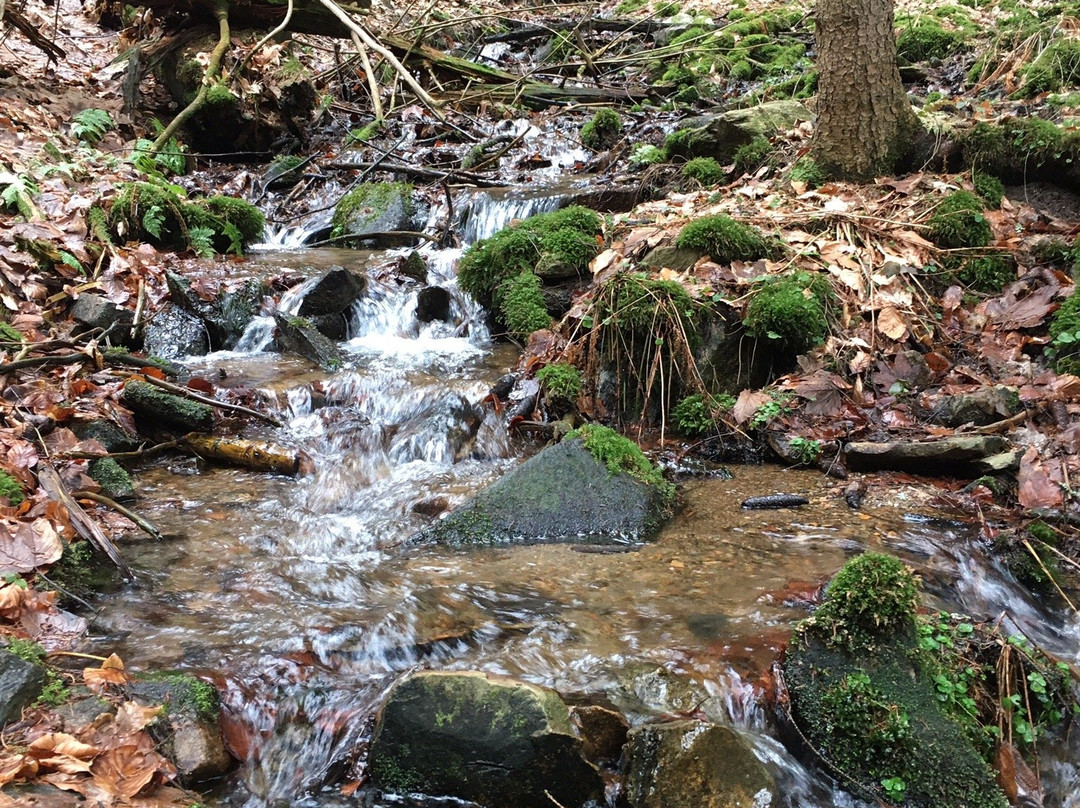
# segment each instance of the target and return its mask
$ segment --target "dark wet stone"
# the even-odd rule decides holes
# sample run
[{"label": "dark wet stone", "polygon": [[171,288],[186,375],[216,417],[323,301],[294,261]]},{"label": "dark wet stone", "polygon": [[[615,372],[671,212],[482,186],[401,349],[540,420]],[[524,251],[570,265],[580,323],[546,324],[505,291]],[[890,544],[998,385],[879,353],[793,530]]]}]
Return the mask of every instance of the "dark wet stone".
[{"label": "dark wet stone", "polygon": [[1010,417],[1019,413],[1024,409],[1016,389],[1000,386],[983,388],[975,392],[943,397],[930,415],[931,422],[954,428],[967,424],[979,426],[990,424]]},{"label": "dark wet stone", "polygon": [[222,285],[216,296],[206,301],[196,293],[188,279],[174,272],[166,271],[166,280],[172,302],[200,319],[206,328],[211,350],[232,349],[250,322],[259,312],[263,297],[270,291],[267,282],[252,277],[233,286]]},{"label": "dark wet stone", "polygon": [[422,284],[427,284],[429,269],[425,260],[417,251],[411,251],[408,256],[401,259],[398,268],[399,272],[404,276],[412,279]]},{"label": "dark wet stone", "polygon": [[652,269],[659,270],[665,268],[681,272],[693,267],[702,256],[702,252],[696,249],[684,248],[678,248],[674,246],[658,246],[645,255],[640,263]]},{"label": "dark wet stone", "polygon": [[421,290],[418,294],[416,312],[417,319],[421,322],[426,323],[436,321],[451,322],[451,296],[448,290],[437,286],[430,286]]},{"label": "dark wet stone", "polygon": [[117,502],[132,502],[138,498],[130,476],[126,470],[113,458],[104,457],[92,460],[88,467],[88,476],[100,485],[102,494]]},{"label": "dark wet stone", "polygon": [[347,311],[342,313],[311,316],[306,318],[317,331],[329,339],[335,341],[345,341],[348,337],[348,322]]},{"label": "dark wet stone", "polygon": [[285,348],[310,360],[326,370],[337,370],[342,364],[342,357],[335,343],[319,331],[311,321],[304,318],[294,317],[276,311],[274,316],[280,342]]},{"label": "dark wet stone", "polygon": [[313,287],[304,297],[297,312],[300,317],[313,317],[325,315],[339,315],[346,311],[365,294],[367,279],[340,266],[333,266],[323,273]]},{"label": "dark wet stone", "polygon": [[369,768],[374,784],[383,791],[453,797],[478,803],[488,808],[551,808],[553,799],[563,806],[580,806],[590,800],[603,801],[603,783],[598,772],[582,755],[582,741],[571,722],[568,707],[555,691],[520,681],[478,673],[423,672],[409,676],[394,685],[381,712],[372,738]]},{"label": "dark wet stone", "polygon": [[1009,449],[1008,441],[999,436],[955,436],[936,440],[920,442],[851,442],[844,446],[845,463],[849,469],[860,471],[894,470],[925,474],[972,475],[973,465],[976,461],[1005,452]]},{"label": "dark wet stone", "polygon": [[209,345],[206,326],[200,318],[172,303],[167,303],[148,323],[145,330],[144,345],[146,352],[152,355],[167,359],[172,359],[187,356],[203,356],[209,351]]},{"label": "dark wet stone", "polygon": [[81,440],[96,440],[102,444],[109,453],[134,451],[139,444],[137,436],[129,435],[112,421],[106,418],[94,418],[90,420],[75,419],[70,427],[77,437]]},{"label": "dark wet stone", "polygon": [[625,717],[615,709],[595,704],[570,707],[571,718],[579,728],[583,741],[583,755],[589,760],[597,764],[614,764],[619,760],[630,727]]},{"label": "dark wet stone", "polygon": [[630,731],[626,751],[626,797],[631,808],[767,808],[775,803],[776,787],[773,778],[736,731],[728,727],[697,721],[678,721],[660,724],[646,724]]},{"label": "dark wet stone", "polygon": [[84,293],[80,295],[71,308],[71,317],[80,325],[88,329],[97,329],[106,330],[113,326],[110,334],[115,340],[122,340],[128,336],[134,320],[133,312],[116,304],[102,296]]},{"label": "dark wet stone", "polygon": [[615,543],[647,538],[657,530],[667,516],[663,495],[655,488],[638,481],[623,473],[614,475],[585,449],[581,441],[574,439],[545,449],[453,511],[444,519],[421,532],[419,538],[451,545],[486,545],[504,543],[557,542],[579,542],[585,539],[598,543]]},{"label": "dark wet stone", "polygon": [[39,697],[46,682],[45,670],[40,666],[28,662],[5,650],[0,649],[0,726],[19,718],[23,709],[31,704]]}]

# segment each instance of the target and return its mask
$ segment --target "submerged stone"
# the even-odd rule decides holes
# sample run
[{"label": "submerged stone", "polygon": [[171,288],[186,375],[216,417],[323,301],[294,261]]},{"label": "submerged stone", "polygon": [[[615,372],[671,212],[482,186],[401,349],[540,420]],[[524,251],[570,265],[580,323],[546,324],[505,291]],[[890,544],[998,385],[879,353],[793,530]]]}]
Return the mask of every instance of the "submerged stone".
[{"label": "submerged stone", "polygon": [[643,725],[631,730],[627,743],[626,797],[631,808],[768,808],[775,803],[776,787],[773,778],[735,730],[719,725],[691,720]]},{"label": "submerged stone", "polygon": [[615,543],[649,538],[668,516],[666,497],[657,487],[639,481],[624,473],[612,474],[608,467],[594,458],[580,440],[572,439],[545,449],[453,511],[445,518],[421,532],[419,537],[450,545],[485,545],[502,543],[577,542]]},{"label": "submerged stone", "polygon": [[376,787],[384,791],[452,797],[472,801],[489,808],[549,808],[556,803],[567,808],[577,808],[590,801],[603,801],[604,787],[598,771],[582,757],[582,741],[571,722],[568,707],[555,691],[520,681],[476,672],[421,672],[397,682],[380,712],[371,743],[369,772]]}]

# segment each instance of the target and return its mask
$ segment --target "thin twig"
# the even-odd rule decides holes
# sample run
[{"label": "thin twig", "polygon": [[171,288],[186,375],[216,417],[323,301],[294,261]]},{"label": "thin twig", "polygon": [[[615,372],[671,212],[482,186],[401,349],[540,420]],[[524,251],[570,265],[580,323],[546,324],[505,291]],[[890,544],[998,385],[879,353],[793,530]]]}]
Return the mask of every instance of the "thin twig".
[{"label": "thin twig", "polygon": [[152,537],[159,540],[164,538],[156,527],[144,518],[112,499],[99,493],[90,491],[80,491],[73,494],[76,498],[89,499],[112,509],[133,522],[141,529]]},{"label": "thin twig", "polygon": [[198,393],[190,389],[148,376],[144,376],[139,379],[148,382],[153,385],[172,393],[215,408],[245,414],[256,418],[272,426],[279,428],[284,425],[274,417],[250,408],[235,404],[220,401]]}]

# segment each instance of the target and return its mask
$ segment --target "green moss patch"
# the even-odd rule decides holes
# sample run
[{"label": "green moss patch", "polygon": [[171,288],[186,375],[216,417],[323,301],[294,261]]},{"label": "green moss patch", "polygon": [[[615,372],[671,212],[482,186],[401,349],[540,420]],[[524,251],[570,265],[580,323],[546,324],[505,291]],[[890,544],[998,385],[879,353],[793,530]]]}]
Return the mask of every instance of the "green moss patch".
[{"label": "green moss patch", "polygon": [[979,197],[968,191],[959,190],[951,193],[939,204],[929,222],[930,234],[931,238],[938,246],[949,249],[986,247],[991,243],[993,236],[990,226],[983,214],[983,205]]},{"label": "green moss patch", "polygon": [[1064,302],[1055,313],[1051,321],[1049,331],[1051,339],[1051,345],[1047,352],[1048,357],[1052,359],[1054,366],[1059,373],[1080,373],[1080,296],[1074,291]]},{"label": "green moss patch", "polygon": [[932,59],[943,59],[959,50],[966,38],[963,32],[944,28],[937,20],[929,17],[922,17],[915,21],[910,21],[903,25],[897,39],[897,54],[900,59],[910,63],[926,61]]},{"label": "green moss patch", "polygon": [[716,160],[710,157],[691,158],[683,167],[681,175],[705,187],[717,185],[725,179],[725,172]]},{"label": "green moss patch", "polygon": [[25,498],[25,493],[21,484],[13,475],[6,471],[0,470],[0,499],[5,499],[10,506],[16,506],[22,503]]},{"label": "green moss patch", "polygon": [[735,260],[745,261],[768,257],[777,254],[779,245],[774,241],[766,238],[756,228],[740,223],[725,215],[703,217],[692,222],[683,227],[676,240],[676,246],[680,248],[696,249],[706,253],[719,263],[729,263]]},{"label": "green moss patch", "polygon": [[662,472],[646,458],[638,445],[611,429],[597,424],[587,424],[567,434],[566,439],[581,439],[585,447],[595,459],[606,466],[612,474],[626,473],[638,481],[657,488],[667,500],[673,499],[675,491],[673,484],[664,479]]},{"label": "green moss patch", "polygon": [[537,372],[536,377],[548,398],[567,403],[573,403],[582,393],[582,377],[580,371],[574,366],[564,362],[556,362],[543,367]]},{"label": "green moss patch", "polygon": [[832,293],[828,283],[823,277],[803,272],[799,272],[782,278],[768,281],[761,285],[750,300],[743,318],[743,324],[751,335],[758,339],[775,340],[786,349],[794,351],[807,350],[825,341],[829,328],[825,307]]},{"label": "green moss patch", "polygon": [[582,127],[580,134],[582,144],[587,148],[596,151],[610,148],[617,143],[622,130],[622,121],[618,113],[609,108],[604,108],[597,111],[591,120]]},{"label": "green moss patch", "polygon": [[526,337],[533,332],[549,326],[551,319],[546,309],[540,280],[533,272],[523,271],[500,284],[495,296],[495,301],[501,316],[501,320],[510,332],[519,336]]},{"label": "green moss patch", "polygon": [[1066,174],[1074,163],[1080,160],[1080,132],[1062,127],[1042,118],[1027,116],[1007,119],[998,124],[980,122],[962,134],[958,139],[964,149],[964,157],[976,171],[990,174],[1007,181],[1029,181],[1040,176],[1056,181]]},{"label": "green moss patch", "polygon": [[1023,68],[1021,72],[1022,85],[1018,93],[1024,97],[1031,97],[1046,92],[1056,92],[1064,87],[1080,85],[1080,41],[1062,36],[1058,36],[1044,49],[1032,63]]}]

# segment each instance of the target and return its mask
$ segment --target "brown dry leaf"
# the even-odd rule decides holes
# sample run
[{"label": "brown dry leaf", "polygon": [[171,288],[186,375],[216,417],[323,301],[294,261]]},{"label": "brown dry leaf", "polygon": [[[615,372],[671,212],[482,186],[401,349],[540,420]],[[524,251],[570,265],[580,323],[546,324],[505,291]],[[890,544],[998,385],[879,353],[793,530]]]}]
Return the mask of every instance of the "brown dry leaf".
[{"label": "brown dry leaf", "polygon": [[590,262],[589,267],[590,271],[594,276],[610,266],[621,257],[620,253],[613,249],[607,249],[599,254]]},{"label": "brown dry leaf", "polygon": [[28,745],[28,753],[37,760],[41,768],[71,774],[90,771],[90,762],[101,752],[98,747],[85,743],[66,733],[48,733],[37,738]]},{"label": "brown dry leaf", "polygon": [[846,286],[862,296],[865,291],[863,274],[860,269],[848,268],[833,264],[828,267],[828,272],[835,277]]},{"label": "brown dry leaf", "polygon": [[758,390],[745,389],[740,394],[732,411],[733,416],[736,422],[740,424],[749,420],[761,406],[772,401],[771,396],[766,392]]},{"label": "brown dry leaf", "polygon": [[25,573],[56,562],[63,553],[63,543],[52,525],[47,519],[39,518],[31,522],[7,522],[7,536],[0,535],[0,572]]},{"label": "brown dry leaf", "polygon": [[1063,475],[1060,461],[1052,458],[1043,459],[1036,448],[1032,447],[1027,449],[1021,460],[1018,476],[1018,498],[1021,505],[1026,508],[1050,508],[1059,507],[1062,503],[1062,491]]},{"label": "brown dry leaf", "polygon": [[137,702],[123,702],[117,714],[116,719],[117,728],[124,733],[133,733],[141,730],[155,719],[164,709],[164,705],[154,706],[153,707],[140,705]]},{"label": "brown dry leaf", "polygon": [[23,754],[0,757],[0,787],[14,781],[32,779],[38,774],[39,768],[37,761],[30,755]]},{"label": "brown dry leaf", "polygon": [[131,678],[125,673],[122,661],[116,654],[112,654],[109,658],[105,660],[100,668],[87,668],[82,671],[85,684],[94,692],[99,693],[108,685],[125,685]]},{"label": "brown dry leaf", "polygon": [[132,798],[142,790],[154,777],[165,760],[152,751],[145,751],[132,744],[126,744],[104,752],[94,763],[92,772],[96,780],[105,788],[127,798]]},{"label": "brown dry leaf", "polygon": [[890,339],[897,341],[905,339],[909,332],[909,326],[905,317],[893,305],[885,305],[878,313],[876,320],[876,325],[878,332]]},{"label": "brown dry leaf", "polygon": [[986,305],[986,313],[999,330],[1011,330],[1037,327],[1042,323],[1047,315],[1058,306],[1053,301],[1060,289],[1055,286],[1042,286],[1023,299],[1016,300],[1014,292],[1008,292],[1001,297],[988,301]]},{"label": "brown dry leaf", "polygon": [[0,587],[0,616],[13,621],[18,615],[26,598],[27,589],[13,584],[10,584]]}]

